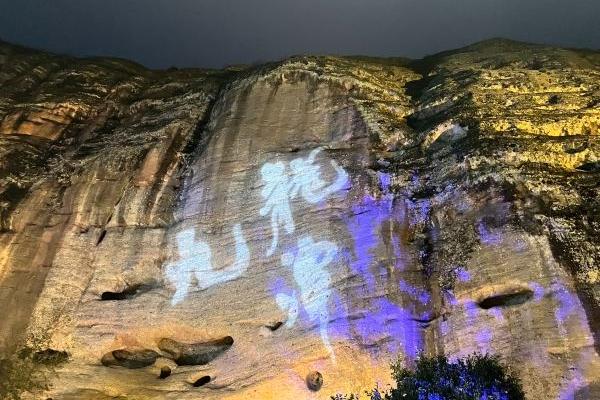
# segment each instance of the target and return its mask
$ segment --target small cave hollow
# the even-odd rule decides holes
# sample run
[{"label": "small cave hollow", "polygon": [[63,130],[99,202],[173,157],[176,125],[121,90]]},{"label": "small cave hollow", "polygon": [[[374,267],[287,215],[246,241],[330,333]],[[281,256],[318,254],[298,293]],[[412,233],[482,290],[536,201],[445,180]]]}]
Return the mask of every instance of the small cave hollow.
[{"label": "small cave hollow", "polygon": [[600,161],[595,161],[597,162],[587,162],[580,165],[575,168],[576,170],[584,172],[600,172]]},{"label": "small cave hollow", "polygon": [[200,387],[205,385],[212,381],[210,376],[204,376],[194,381],[195,382],[191,385],[195,387]]},{"label": "small cave hollow", "polygon": [[172,371],[170,367],[168,366],[163,366],[160,371],[159,378],[160,379],[165,379],[171,375]]},{"label": "small cave hollow", "polygon": [[101,300],[104,301],[127,300],[147,291],[150,290],[150,287],[146,285],[132,285],[119,292],[114,292],[108,291],[101,293]]},{"label": "small cave hollow", "polygon": [[96,246],[99,246],[105,238],[107,233],[106,229],[103,229],[100,233],[96,242]]},{"label": "small cave hollow", "polygon": [[283,322],[279,321],[276,322],[272,324],[266,325],[266,326],[269,330],[274,332],[275,331],[279,329],[283,324]]},{"label": "small cave hollow", "polygon": [[560,103],[561,101],[561,99],[559,95],[555,94],[550,96],[549,97],[547,103],[550,105],[556,105]]},{"label": "small cave hollow", "polygon": [[492,295],[478,302],[478,306],[483,309],[489,309],[497,307],[508,307],[520,305],[532,299],[534,294],[532,290],[528,289],[520,289],[518,290],[512,291],[504,293]]}]

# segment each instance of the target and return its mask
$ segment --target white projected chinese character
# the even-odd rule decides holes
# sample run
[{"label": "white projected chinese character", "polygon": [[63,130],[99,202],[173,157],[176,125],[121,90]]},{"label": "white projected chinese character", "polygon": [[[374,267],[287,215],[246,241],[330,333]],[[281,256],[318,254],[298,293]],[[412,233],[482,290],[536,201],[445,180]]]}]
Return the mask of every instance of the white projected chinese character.
[{"label": "white projected chinese character", "polygon": [[182,301],[187,295],[193,275],[196,279],[197,285],[202,290],[217,284],[223,283],[240,277],[247,269],[249,262],[249,249],[243,236],[240,224],[236,224],[233,229],[236,252],[236,261],[230,267],[219,270],[214,270],[212,264],[212,255],[211,250],[207,243],[200,241],[196,242],[194,238],[194,230],[190,229],[180,232],[177,236],[177,241],[179,260],[168,265],[165,270],[167,278],[176,289],[171,302],[174,305]]},{"label": "white projected chinese character", "polygon": [[326,182],[321,179],[319,166],[312,165],[317,155],[322,149],[318,148],[310,152],[307,159],[298,158],[290,162],[290,167],[292,171],[290,198],[295,198],[299,192],[306,201],[313,204],[322,201],[330,195],[344,188],[348,180],[348,176],[344,169],[339,166],[335,160],[329,161],[337,174],[336,180],[332,184],[327,186]]},{"label": "white projected chinese character", "polygon": [[294,231],[294,223],[289,202],[289,194],[291,185],[283,163],[278,162],[276,163],[265,163],[261,169],[262,179],[266,184],[261,193],[265,201],[265,205],[259,210],[261,217],[271,213],[271,219],[272,233],[273,237],[271,246],[267,253],[268,256],[272,255],[278,243],[279,231],[279,225],[283,225],[289,235]]},{"label": "white projected chinese character", "polygon": [[314,242],[311,236],[299,239],[296,254],[286,253],[282,255],[282,264],[287,267],[291,267],[294,278],[300,290],[300,297],[299,302],[294,292],[294,297],[281,293],[276,295],[276,301],[283,310],[288,312],[288,320],[285,325],[290,328],[295,323],[298,313],[299,303],[301,303],[310,321],[318,323],[322,341],[329,351],[333,352],[329,338],[328,331],[329,316],[328,304],[331,293],[331,277],[326,268],[334,259],[337,253],[338,249],[334,243],[327,241]]},{"label": "white projected chinese character", "polygon": [[295,323],[297,319],[299,312],[299,305],[297,297],[295,291],[291,296],[283,293],[278,293],[275,298],[278,305],[282,310],[288,312],[288,317],[285,324],[286,328],[291,328]]},{"label": "white projected chinese character", "polygon": [[313,164],[317,155],[323,149],[319,148],[312,150],[306,159],[300,158],[292,160],[289,165],[291,171],[287,171],[286,165],[282,162],[272,163],[265,163],[261,169],[262,180],[266,183],[261,193],[266,203],[260,210],[260,215],[265,216],[270,213],[273,238],[266,256],[272,256],[277,246],[279,238],[279,226],[283,225],[288,234],[294,233],[295,227],[290,206],[290,200],[296,198],[299,194],[308,202],[312,204],[318,203],[334,193],[344,188],[348,181],[348,175],[334,160],[330,162],[337,175],[336,180],[329,186],[321,177],[320,166]]}]

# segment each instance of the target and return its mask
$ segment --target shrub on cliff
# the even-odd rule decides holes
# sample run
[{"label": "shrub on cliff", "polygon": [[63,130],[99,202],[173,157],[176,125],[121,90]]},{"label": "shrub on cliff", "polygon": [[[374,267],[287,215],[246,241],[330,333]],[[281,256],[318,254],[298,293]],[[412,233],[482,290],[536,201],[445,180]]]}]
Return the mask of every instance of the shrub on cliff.
[{"label": "shrub on cliff", "polygon": [[0,358],[0,400],[19,400],[23,398],[25,392],[31,395],[48,389],[47,382],[49,373],[53,372],[54,368],[67,361],[68,357],[67,353],[50,349],[40,350],[36,351],[31,348],[24,348],[19,351],[5,358]]},{"label": "shrub on cliff", "polygon": [[[421,356],[417,361],[414,369],[405,369],[398,363],[392,365],[392,374],[397,386],[386,392],[380,392],[377,388],[366,394],[372,400],[524,400],[524,395],[519,380],[494,356],[475,354],[464,359],[460,359],[452,363],[444,356],[429,358]],[[359,396],[353,395],[347,396],[335,395],[331,400],[358,400]]]},{"label": "shrub on cliff", "polygon": [[0,359],[0,399],[5,400],[17,400],[21,399],[24,392],[30,392],[46,389],[44,378],[41,374],[38,367],[29,356],[13,355],[9,357]]}]

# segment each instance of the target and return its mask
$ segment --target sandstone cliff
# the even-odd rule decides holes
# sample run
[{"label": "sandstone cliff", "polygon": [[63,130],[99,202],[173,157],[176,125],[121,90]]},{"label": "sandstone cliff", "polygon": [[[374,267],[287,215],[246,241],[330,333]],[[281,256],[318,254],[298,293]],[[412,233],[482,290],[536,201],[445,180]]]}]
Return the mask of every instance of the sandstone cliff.
[{"label": "sandstone cliff", "polygon": [[[600,384],[600,54],[494,40],[416,61],[359,57],[299,57],[263,66],[212,71],[194,70],[151,71],[119,59],[70,59],[0,43],[0,344],[9,390],[31,389],[22,398],[85,399],[327,399],[336,392],[357,392],[389,381],[388,363],[398,357],[408,365],[420,351],[460,356],[477,351],[498,354],[520,374],[529,399],[599,398]],[[313,382],[307,387],[306,376],[315,370],[323,376],[322,386]]]}]

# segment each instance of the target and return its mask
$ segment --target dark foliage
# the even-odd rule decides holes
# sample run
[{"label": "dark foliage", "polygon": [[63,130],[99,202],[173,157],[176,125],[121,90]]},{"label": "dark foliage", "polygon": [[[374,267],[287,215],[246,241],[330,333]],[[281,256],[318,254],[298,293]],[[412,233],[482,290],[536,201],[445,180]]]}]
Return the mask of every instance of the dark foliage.
[{"label": "dark foliage", "polygon": [[[452,363],[444,356],[429,358],[421,356],[416,362],[414,370],[403,368],[399,363],[392,365],[392,374],[397,386],[384,393],[377,389],[367,393],[368,398],[372,400],[521,400],[525,399],[519,380],[494,356],[475,354],[464,359],[460,359]],[[357,400],[359,396],[353,395],[347,396],[335,395],[332,400]]]}]

